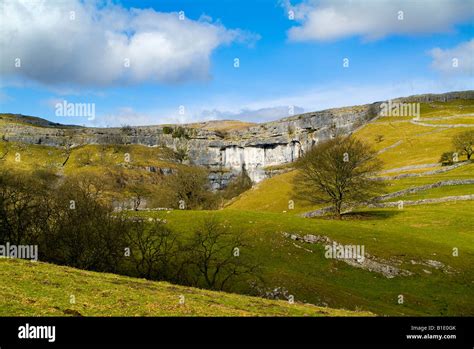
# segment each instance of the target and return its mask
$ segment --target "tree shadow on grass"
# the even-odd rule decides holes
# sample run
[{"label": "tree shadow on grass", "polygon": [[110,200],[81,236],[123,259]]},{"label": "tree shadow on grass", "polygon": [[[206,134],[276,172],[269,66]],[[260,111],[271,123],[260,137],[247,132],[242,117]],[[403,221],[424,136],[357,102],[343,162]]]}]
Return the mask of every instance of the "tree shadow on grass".
[{"label": "tree shadow on grass", "polygon": [[339,220],[333,215],[326,215],[317,217],[313,217],[313,219],[321,219],[339,221],[346,221],[369,220],[376,220],[389,219],[401,213],[399,210],[372,210],[370,211],[360,211],[350,212],[342,214],[341,220]]},{"label": "tree shadow on grass", "polygon": [[394,217],[400,214],[402,212],[399,210],[373,210],[369,211],[351,212],[341,215],[343,220],[374,220],[389,219]]}]

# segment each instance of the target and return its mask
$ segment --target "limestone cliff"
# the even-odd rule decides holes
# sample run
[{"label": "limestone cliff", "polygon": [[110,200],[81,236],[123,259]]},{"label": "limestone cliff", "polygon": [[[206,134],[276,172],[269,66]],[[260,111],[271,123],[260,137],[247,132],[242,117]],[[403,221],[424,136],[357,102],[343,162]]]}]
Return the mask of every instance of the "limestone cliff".
[{"label": "limestone cliff", "polygon": [[[145,126],[121,128],[90,128],[59,125],[46,122],[40,123],[36,118],[34,122],[26,120],[20,123],[0,123],[0,133],[5,140],[52,146],[91,144],[139,144],[149,146],[165,146],[175,149],[181,149],[187,152],[190,163],[208,167],[211,171],[210,180],[214,188],[222,188],[234,176],[239,173],[244,166],[254,182],[258,182],[268,176],[268,167],[291,163],[317,143],[331,137],[336,133],[348,134],[379,115],[381,101],[370,104],[348,107],[331,109],[297,115],[270,122],[255,125],[242,129],[223,132],[200,128],[189,125],[182,125],[182,132],[175,134],[172,127],[156,126]],[[416,102],[447,101],[455,99],[474,99],[474,91],[462,91],[436,95],[432,94],[407,97],[397,99],[398,102]]]}]

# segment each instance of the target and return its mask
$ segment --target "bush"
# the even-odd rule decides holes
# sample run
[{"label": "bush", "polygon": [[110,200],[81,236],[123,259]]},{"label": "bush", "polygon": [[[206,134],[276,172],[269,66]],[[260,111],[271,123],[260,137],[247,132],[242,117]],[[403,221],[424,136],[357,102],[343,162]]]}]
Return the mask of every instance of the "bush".
[{"label": "bush", "polygon": [[123,233],[126,221],[118,219],[114,216],[111,208],[104,205],[100,200],[100,189],[96,183],[88,179],[67,179],[60,185],[54,176],[45,173],[29,176],[22,174],[8,174],[2,173],[0,177],[0,239],[1,243],[9,242],[17,245],[38,245],[40,260],[91,270],[113,272],[117,270],[119,262],[123,255]]},{"label": "bush", "polygon": [[375,138],[376,143],[379,143],[383,141],[384,140],[384,136],[379,134],[380,135],[376,135]]},{"label": "bush", "polygon": [[161,222],[146,223],[142,220],[136,220],[127,232],[127,236],[130,243],[132,263],[139,277],[156,280],[176,280],[178,268],[176,258],[180,250],[180,246],[177,240],[177,236]]},{"label": "bush", "polygon": [[187,133],[186,129],[180,126],[174,128],[172,135],[173,138],[184,138],[188,139],[189,137]]},{"label": "bush", "polygon": [[188,152],[188,148],[187,144],[184,144],[177,146],[177,148],[175,152],[174,151],[175,159],[177,160],[181,163],[185,162],[184,161],[189,159]]},{"label": "bush", "polygon": [[223,199],[228,200],[233,198],[248,190],[252,187],[252,181],[249,176],[244,166],[242,170],[237,177],[232,180],[226,188],[221,191],[221,195]]},{"label": "bush", "polygon": [[214,132],[219,138],[224,139],[228,137],[228,132],[224,130],[215,130]]},{"label": "bush", "polygon": [[217,207],[217,199],[213,193],[209,189],[208,170],[199,167],[181,166],[177,172],[166,177],[164,181],[165,191],[171,196],[167,198],[167,203],[166,207],[180,208],[191,209],[212,209]]},{"label": "bush", "polygon": [[29,176],[23,173],[14,173],[10,172],[0,172],[0,244],[4,244],[7,242],[17,245],[32,244],[38,244],[40,237],[40,232],[47,227],[46,221],[49,219],[49,211],[47,208],[51,206],[48,196],[48,182],[49,176],[44,173]]},{"label": "bush", "polygon": [[444,152],[441,156],[439,162],[441,162],[442,166],[446,166],[453,165],[454,161],[457,156],[457,153],[451,151],[449,152]]},{"label": "bush", "polygon": [[166,134],[172,134],[173,132],[173,128],[168,126],[164,126],[163,129],[163,133]]},{"label": "bush", "polygon": [[122,125],[121,129],[121,133],[128,136],[132,135],[134,130],[133,129],[130,125]]}]

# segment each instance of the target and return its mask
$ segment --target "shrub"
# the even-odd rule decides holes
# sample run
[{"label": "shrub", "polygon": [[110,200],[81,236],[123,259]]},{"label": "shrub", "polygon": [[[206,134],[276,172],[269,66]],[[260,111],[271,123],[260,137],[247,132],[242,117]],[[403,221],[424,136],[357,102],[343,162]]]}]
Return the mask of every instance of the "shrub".
[{"label": "shrub", "polygon": [[223,199],[228,200],[233,198],[248,190],[252,187],[252,181],[249,176],[244,166],[240,174],[230,182],[226,188],[222,190],[221,195]]},{"label": "shrub", "polygon": [[441,156],[439,162],[441,162],[442,166],[446,166],[451,165],[453,164],[457,153],[451,151],[449,152],[444,152]]},{"label": "shrub", "polygon": [[184,138],[188,139],[189,137],[185,128],[180,126],[174,128],[172,135],[173,138]]},{"label": "shrub", "polygon": [[163,133],[166,134],[172,134],[173,132],[173,128],[168,126],[164,126],[163,129]]}]

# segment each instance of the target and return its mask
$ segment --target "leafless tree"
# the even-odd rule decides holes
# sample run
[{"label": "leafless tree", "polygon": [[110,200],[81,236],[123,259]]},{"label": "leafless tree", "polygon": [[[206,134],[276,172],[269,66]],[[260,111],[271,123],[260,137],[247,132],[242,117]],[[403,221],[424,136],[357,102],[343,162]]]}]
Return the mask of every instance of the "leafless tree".
[{"label": "leafless tree", "polygon": [[365,201],[381,192],[385,182],[373,180],[372,176],[382,168],[382,162],[376,158],[376,153],[361,141],[351,137],[337,136],[337,137],[319,144],[309,151],[298,161],[297,166],[299,173],[295,180],[295,186],[296,196],[305,200],[315,203],[331,203],[337,218],[340,219],[342,205],[352,203]]},{"label": "leafless tree", "polygon": [[242,234],[236,234],[231,232],[221,224],[215,216],[204,219],[201,225],[195,232],[188,247],[190,264],[196,268],[199,278],[205,286],[214,289],[222,290],[226,288],[231,280],[246,275],[255,277],[258,273],[259,265],[249,262],[245,256],[245,251],[249,246]]},{"label": "leafless tree", "polygon": [[460,154],[465,155],[469,161],[471,157],[474,152],[474,132],[473,130],[469,130],[458,134],[453,138],[453,144],[456,150],[460,152]]}]

